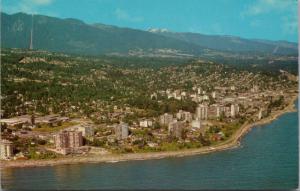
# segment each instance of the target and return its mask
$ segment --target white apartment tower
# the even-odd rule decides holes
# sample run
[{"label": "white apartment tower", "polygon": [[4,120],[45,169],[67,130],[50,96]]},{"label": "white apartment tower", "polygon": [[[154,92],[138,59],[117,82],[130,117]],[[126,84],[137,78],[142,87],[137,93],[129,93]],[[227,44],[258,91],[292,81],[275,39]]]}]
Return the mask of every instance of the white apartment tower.
[{"label": "white apartment tower", "polygon": [[196,110],[196,116],[199,120],[200,119],[206,120],[208,117],[208,106],[203,104],[199,104],[199,105]]},{"label": "white apartment tower", "polygon": [[231,104],[231,108],[230,111],[231,117],[235,117],[239,112],[239,108],[238,104]]},{"label": "white apartment tower", "polygon": [[117,140],[127,139],[126,138],[128,137],[129,133],[129,127],[127,123],[125,123],[121,122],[121,123],[115,126],[115,135]]}]

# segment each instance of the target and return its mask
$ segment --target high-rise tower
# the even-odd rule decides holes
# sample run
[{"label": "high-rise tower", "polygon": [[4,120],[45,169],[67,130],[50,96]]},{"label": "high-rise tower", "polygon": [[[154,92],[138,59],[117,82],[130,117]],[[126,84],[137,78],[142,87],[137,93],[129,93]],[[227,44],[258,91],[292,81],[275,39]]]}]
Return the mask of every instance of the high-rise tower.
[{"label": "high-rise tower", "polygon": [[31,32],[30,41],[30,45],[29,49],[32,50],[33,48],[33,13],[32,15],[32,19]]}]

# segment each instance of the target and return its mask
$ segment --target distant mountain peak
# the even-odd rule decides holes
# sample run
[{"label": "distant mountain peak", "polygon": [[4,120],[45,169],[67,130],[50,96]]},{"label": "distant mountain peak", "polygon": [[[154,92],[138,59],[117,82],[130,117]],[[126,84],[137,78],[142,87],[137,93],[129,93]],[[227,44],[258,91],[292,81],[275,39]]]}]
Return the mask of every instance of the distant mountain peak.
[{"label": "distant mountain peak", "polygon": [[118,28],[116,26],[108,25],[100,23],[95,23],[91,25],[100,29],[111,29]]},{"label": "distant mountain peak", "polygon": [[157,33],[171,32],[167,29],[165,28],[159,29],[161,28],[152,28],[148,29],[148,32]]}]

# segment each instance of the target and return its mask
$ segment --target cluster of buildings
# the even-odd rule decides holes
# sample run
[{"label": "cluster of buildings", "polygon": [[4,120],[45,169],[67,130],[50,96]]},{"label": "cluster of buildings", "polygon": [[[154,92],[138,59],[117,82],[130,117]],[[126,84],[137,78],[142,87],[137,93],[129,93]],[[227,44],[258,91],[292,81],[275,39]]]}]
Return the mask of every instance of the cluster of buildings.
[{"label": "cluster of buildings", "polygon": [[196,110],[196,114],[197,118],[205,120],[210,119],[218,118],[223,117],[221,116],[235,118],[239,113],[240,108],[238,104],[234,103],[232,103],[228,105],[218,104],[211,104],[213,105],[201,104],[199,105]]},{"label": "cluster of buildings", "polygon": [[1,126],[5,125],[10,128],[13,127],[22,127],[20,128],[34,124],[33,123],[33,121],[30,115],[23,115],[21,116],[14,117],[12,118],[4,119],[0,119]]},{"label": "cluster of buildings", "polygon": [[[170,89],[158,91],[151,94],[152,98],[155,94],[155,97],[161,96],[165,96],[170,99],[170,98],[174,98],[180,100],[189,99],[199,104],[194,114],[184,111],[180,111],[176,114],[176,118],[180,120],[185,120],[190,122],[194,119],[201,120],[210,120],[224,118],[228,118],[233,119],[238,118],[242,116],[249,118],[256,118],[253,120],[259,120],[263,117],[267,115],[267,108],[270,103],[272,99],[276,99],[280,96],[283,96],[284,92],[276,92],[268,90],[262,91],[258,85],[254,85],[250,87],[246,90],[242,88],[237,89],[234,85],[223,87],[215,86],[208,92],[199,87],[194,86],[191,92],[184,91],[178,90],[170,90]],[[170,121],[172,121],[171,117],[166,114],[161,116],[159,120],[161,124],[165,125]],[[253,116],[254,113],[259,113],[258,116]],[[196,125],[196,121],[192,124]]]},{"label": "cluster of buildings", "polygon": [[[199,102],[204,101],[208,101],[210,96],[215,99],[217,94],[216,91],[211,92],[211,95],[207,94],[207,92],[203,90],[199,87],[194,87],[192,88],[194,92],[195,93],[189,93],[185,91],[178,90],[178,89],[173,91],[169,89],[168,89],[165,91],[159,91],[160,94],[165,95],[166,95],[168,99],[173,98],[178,100],[182,100],[190,98],[192,101]],[[156,95],[157,98],[157,94],[151,94],[151,96],[152,98],[152,95]]]},{"label": "cluster of buildings", "polygon": [[[171,91],[173,90],[160,91],[151,94],[151,97],[157,97],[157,94],[179,100],[187,99],[189,98],[199,104],[198,105],[194,113],[181,110],[174,114],[166,113],[160,116],[158,120],[161,125],[168,127],[168,134],[178,138],[182,137],[183,128],[202,129],[206,126],[212,124],[210,121],[224,119],[228,122],[236,120],[242,117],[252,118],[254,120],[259,120],[268,115],[267,106],[270,102],[268,97],[273,96],[274,98],[278,97],[278,93],[265,91],[261,91],[259,86],[253,85],[254,86],[247,91],[243,91],[237,90],[235,86],[223,87],[214,87],[212,91],[208,92],[204,91],[202,88],[196,87],[192,87],[193,93],[177,90]],[[218,139],[223,136],[221,131],[214,139]]]},{"label": "cluster of buildings", "polygon": [[[162,95],[179,100],[190,99],[194,101],[198,104],[194,112],[180,110],[175,113],[164,113],[158,117],[142,118],[132,121],[131,126],[123,122],[110,126],[105,123],[108,128],[95,134],[95,129],[92,124],[86,123],[82,123],[68,127],[61,131],[54,134],[52,138],[55,148],[52,150],[63,155],[84,153],[88,149],[85,146],[85,140],[92,141],[96,139],[108,141],[105,144],[114,143],[121,143],[117,146],[132,144],[145,137],[132,133],[136,130],[141,132],[145,130],[151,134],[156,139],[143,140],[139,142],[146,142],[149,146],[153,147],[166,140],[167,137],[171,137],[186,141],[195,140],[196,135],[205,132],[207,128],[222,122],[231,122],[238,119],[242,116],[248,118],[254,117],[259,120],[268,115],[268,105],[272,99],[284,93],[261,91],[258,86],[254,86],[247,91],[241,92],[237,91],[234,86],[228,87],[214,87],[214,91],[206,92],[200,88],[194,87],[192,93],[178,90],[172,91],[171,90],[161,91],[151,94],[151,99],[158,100],[158,97]],[[23,115],[17,117],[6,119],[0,119],[1,125],[5,124],[7,127],[20,128],[26,127],[33,128],[45,125],[52,127],[59,126],[64,122],[68,121],[69,117],[62,117],[58,115],[35,116],[33,115]],[[116,121],[123,121],[124,116],[128,114],[134,114],[130,107],[123,110],[114,105],[113,112],[108,113],[107,117]],[[1,159],[11,159],[13,156],[13,143],[7,140],[1,140]],[[220,140],[225,134],[221,131],[211,134],[212,140]],[[165,128],[151,128],[159,124]]]},{"label": "cluster of buildings", "polygon": [[55,148],[55,152],[65,155],[68,154],[74,154],[86,152],[86,148],[87,150],[89,148],[84,147],[84,138],[88,140],[93,140],[94,134],[94,128],[91,123],[84,122],[73,126],[71,126],[55,134],[53,137]]},{"label": "cluster of buildings", "polygon": [[[57,115],[48,115],[44,116],[36,117],[32,115],[23,115],[12,118],[6,119],[0,119],[1,125],[5,125],[8,129],[16,129],[15,131],[19,132],[18,136],[41,139],[48,141],[53,142],[55,147],[54,150],[48,147],[47,149],[64,155],[74,153],[82,153],[86,151],[86,147],[83,147],[84,143],[84,138],[92,140],[94,136],[94,125],[90,122],[81,122],[78,124],[67,127],[63,130],[56,133],[44,133],[37,131],[27,131],[21,130],[28,127],[31,129],[38,128],[39,126],[46,125],[49,127],[61,126],[63,122],[69,121],[69,117],[64,117]],[[12,159],[13,155],[13,142],[3,139],[1,142],[1,159]],[[16,135],[16,133],[14,132],[11,134]],[[26,133],[24,135],[21,133]]]},{"label": "cluster of buildings", "polygon": [[22,128],[26,127],[33,128],[44,125],[55,126],[59,126],[64,122],[68,121],[70,119],[67,117],[63,117],[58,115],[52,114],[51,115],[41,116],[35,117],[37,116],[31,115],[23,115],[11,118],[5,119],[0,119],[0,123],[1,125],[5,125],[10,128],[18,128],[16,127]]},{"label": "cluster of buildings", "polygon": [[[194,92],[189,92],[177,90],[171,91],[173,90],[168,89],[165,91],[158,91],[159,94],[168,98],[174,98],[178,100],[188,99],[189,98],[193,101],[199,104],[196,109],[195,114],[185,111],[180,110],[176,115],[176,119],[185,121],[190,123],[190,126],[200,128],[202,119],[203,120],[217,119],[224,118],[229,118],[233,119],[239,116],[240,112],[240,105],[251,103],[252,99],[249,99],[249,93],[245,96],[235,97],[236,92],[237,94],[235,86],[225,87],[215,87],[214,90],[209,93],[204,90],[200,87],[193,86],[192,91]],[[161,125],[167,125],[174,120],[172,114],[165,114],[159,117],[159,121]],[[260,90],[258,86],[254,86],[251,90],[252,94],[256,93]],[[155,95],[157,98],[157,93],[152,93],[151,96]]]},{"label": "cluster of buildings", "polygon": [[210,105],[206,104],[199,104],[194,115],[193,113],[187,111],[179,110],[173,117],[173,114],[166,113],[160,116],[159,119],[159,123],[164,126],[168,126],[168,129],[169,135],[174,136],[178,138],[182,137],[182,130],[185,126],[190,127],[194,129],[200,129],[207,120],[212,119],[217,119],[223,116],[225,117],[229,117],[234,118],[239,114],[239,105],[237,104],[232,104],[229,106],[223,106],[215,104]]},{"label": "cluster of buildings", "polygon": [[186,98],[187,95],[185,91],[181,92],[180,90],[176,90],[172,92],[171,90],[167,90],[166,92],[168,99],[173,98],[178,100],[182,100],[182,99]]},{"label": "cluster of buildings", "polygon": [[[178,89],[173,91],[169,89],[168,89],[165,91],[159,91],[159,94],[166,96],[169,99],[173,98],[178,100],[182,100],[190,98],[191,100],[196,102],[207,101],[209,100],[209,96],[206,91],[202,90],[202,88],[193,87],[193,89],[194,93],[189,93],[186,91],[182,91]],[[216,97],[216,91],[212,91],[214,92],[211,92],[211,97],[214,98]],[[154,94],[151,94],[151,99],[153,95],[156,95],[157,98],[157,94],[156,93],[152,93]]]},{"label": "cluster of buildings", "polygon": [[[94,128],[90,126],[88,125],[90,124],[80,124],[68,128],[54,135],[54,138],[55,152],[65,155],[70,154],[76,154],[85,152],[89,148],[85,147],[84,148],[83,138],[93,140],[94,136]],[[121,123],[113,125],[113,129],[114,133],[112,137],[116,140],[121,141],[128,138],[129,134],[129,126],[127,123],[121,122]]]},{"label": "cluster of buildings", "polygon": [[188,121],[186,122],[191,122],[193,118],[192,114],[191,113],[187,111],[179,110],[177,114],[176,112],[176,118],[179,120]]},{"label": "cluster of buildings", "polygon": [[153,124],[152,120],[146,119],[144,119],[140,121],[139,124],[140,127],[152,127],[153,125]]},{"label": "cluster of buildings", "polygon": [[68,130],[73,131],[78,131],[82,133],[82,136],[88,139],[92,139],[92,138],[94,135],[94,128],[91,126],[94,126],[90,123],[80,123],[80,124],[69,127]]}]

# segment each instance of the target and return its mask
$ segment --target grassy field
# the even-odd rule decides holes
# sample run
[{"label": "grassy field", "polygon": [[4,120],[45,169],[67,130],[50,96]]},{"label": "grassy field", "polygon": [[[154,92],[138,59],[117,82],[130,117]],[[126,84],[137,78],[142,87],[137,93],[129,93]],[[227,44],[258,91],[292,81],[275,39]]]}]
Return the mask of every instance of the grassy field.
[{"label": "grassy field", "polygon": [[52,127],[48,125],[43,125],[39,128],[32,129],[34,130],[32,131],[41,132],[49,132],[49,133],[58,131],[62,130],[71,126],[77,125],[79,123],[75,122],[65,122],[60,126]]}]

